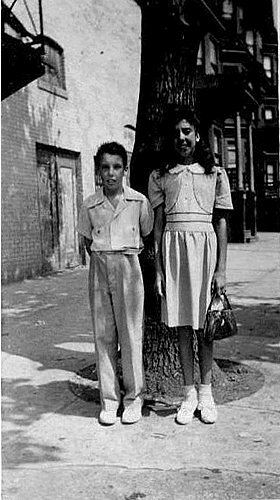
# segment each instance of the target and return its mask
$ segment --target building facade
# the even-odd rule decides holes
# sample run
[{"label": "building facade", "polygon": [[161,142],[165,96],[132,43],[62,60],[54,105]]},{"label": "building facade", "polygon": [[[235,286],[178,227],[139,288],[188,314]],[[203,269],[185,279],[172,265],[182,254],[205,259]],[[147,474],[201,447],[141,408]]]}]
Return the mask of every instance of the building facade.
[{"label": "building facade", "polygon": [[[141,24],[140,7],[132,0],[121,0],[116,3],[109,0],[85,0],[81,2],[48,0],[44,5],[44,71],[41,76],[15,91],[2,87],[4,95],[2,102],[2,278],[3,282],[32,276],[51,270],[64,269],[81,263],[83,256],[76,230],[77,215],[83,199],[95,189],[94,155],[101,142],[115,140],[122,143],[130,155],[133,149],[140,76],[140,28]],[[2,18],[2,33],[6,34],[7,43],[27,44],[32,39],[31,33],[38,24],[38,0],[28,0],[28,12],[25,7],[26,2],[19,0],[13,7],[10,17],[6,10],[15,2],[5,2],[5,14]]]},{"label": "building facade", "polygon": [[[18,1],[6,0],[2,7],[2,33],[8,48],[4,62],[12,67],[11,52],[23,58],[28,46],[39,49],[40,43],[44,45],[43,71],[34,54],[21,60],[32,60],[29,83],[18,83],[17,61],[14,61],[14,71],[2,93],[2,222],[2,278],[4,282],[33,276],[52,270],[60,270],[86,261],[76,230],[77,215],[83,199],[93,191],[98,181],[95,170],[94,155],[99,145],[105,141],[115,140],[122,143],[130,156],[133,149],[139,91],[141,52],[141,9],[136,1],[84,0],[80,2],[65,0],[44,2],[42,37],[33,35],[40,21],[39,0]],[[271,1],[255,3],[251,0],[208,0],[207,4],[219,26],[219,30],[207,33],[201,43],[197,60],[196,99],[197,110],[213,150],[216,164],[226,168],[230,180],[234,209],[229,221],[231,241],[245,242],[255,238],[258,230],[279,231],[279,157],[277,55],[277,36],[273,21]],[[200,0],[193,0],[194,3],[206,5]]]},{"label": "building facade", "polygon": [[279,151],[277,57],[277,33],[275,28],[272,10],[272,2],[261,2],[257,4],[248,0],[212,0],[211,4],[213,14],[220,20],[221,28],[218,33],[208,33],[202,41],[198,54],[196,91],[197,95],[197,108],[206,127],[215,157],[216,164],[226,168],[230,182],[234,207],[229,222],[230,240],[240,242],[249,241],[256,237],[258,231],[280,231],[279,192]]}]

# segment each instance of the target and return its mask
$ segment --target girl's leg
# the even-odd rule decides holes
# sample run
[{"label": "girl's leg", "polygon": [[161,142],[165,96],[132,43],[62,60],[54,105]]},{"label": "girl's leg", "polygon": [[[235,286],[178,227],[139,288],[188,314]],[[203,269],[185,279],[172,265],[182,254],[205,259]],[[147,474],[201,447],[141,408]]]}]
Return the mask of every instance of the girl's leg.
[{"label": "girl's leg", "polygon": [[189,386],[194,385],[194,364],[193,341],[193,331],[192,327],[186,326],[182,327],[178,327],[179,339],[179,345],[180,359],[183,373],[184,381],[184,386]]},{"label": "girl's leg", "polygon": [[217,419],[217,411],[214,400],[212,395],[211,382],[212,369],[213,357],[213,342],[211,343],[206,342],[203,338],[203,333],[201,330],[197,332],[199,365],[200,365],[201,383],[199,388],[198,403],[198,408],[201,413],[201,418],[204,423],[214,423]]},{"label": "girl's leg", "polygon": [[209,343],[204,341],[202,329],[197,332],[198,350],[199,363],[200,369],[201,379],[201,383],[207,385],[211,384],[212,367],[213,359],[213,342]]},{"label": "girl's leg", "polygon": [[183,401],[177,413],[176,418],[177,423],[184,425],[189,423],[192,421],[193,415],[198,403],[197,398],[196,390],[194,386],[194,363],[193,340],[193,329],[188,326],[178,328],[179,336],[179,346],[181,363],[184,380],[184,390]]}]

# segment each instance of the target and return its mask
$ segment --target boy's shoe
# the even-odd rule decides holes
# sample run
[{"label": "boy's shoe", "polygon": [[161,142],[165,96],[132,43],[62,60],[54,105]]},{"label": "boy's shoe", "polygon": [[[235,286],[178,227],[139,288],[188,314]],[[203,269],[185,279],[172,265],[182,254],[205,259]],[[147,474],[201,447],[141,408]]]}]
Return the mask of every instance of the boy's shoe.
[{"label": "boy's shoe", "polygon": [[131,405],[126,407],[123,412],[122,417],[122,423],[125,424],[132,424],[138,422],[141,418],[142,414],[142,410],[141,405],[135,405]]},{"label": "boy's shoe", "polygon": [[100,413],[99,418],[99,423],[103,425],[112,425],[116,423],[117,418],[117,414],[116,410],[107,410],[103,409]]},{"label": "boy's shoe", "polygon": [[203,397],[199,403],[197,408],[200,412],[200,416],[202,421],[207,424],[211,424],[215,423],[218,417],[218,414],[216,406],[214,400],[212,396],[205,396],[207,397]]},{"label": "boy's shoe", "polygon": [[190,393],[189,394],[186,399],[182,401],[181,405],[176,415],[176,421],[178,424],[185,425],[191,423],[192,420],[198,403],[196,391],[195,390]]}]

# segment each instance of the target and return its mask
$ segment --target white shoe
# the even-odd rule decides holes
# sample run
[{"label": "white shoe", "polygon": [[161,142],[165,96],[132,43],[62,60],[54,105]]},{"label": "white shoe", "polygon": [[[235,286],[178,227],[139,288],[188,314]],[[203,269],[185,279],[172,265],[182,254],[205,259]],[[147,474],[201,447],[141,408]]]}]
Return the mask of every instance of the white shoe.
[{"label": "white shoe", "polygon": [[198,403],[196,391],[193,391],[181,404],[181,405],[176,415],[176,421],[178,424],[185,425],[191,423],[192,420]]},{"label": "white shoe", "polygon": [[131,405],[126,407],[122,415],[122,423],[125,424],[132,424],[137,422],[141,419],[142,413],[141,405],[134,406],[133,404]]},{"label": "white shoe", "polygon": [[212,395],[207,395],[202,398],[199,402],[197,409],[200,411],[201,419],[204,423],[208,424],[212,424],[216,422],[218,415],[217,409],[213,398]]},{"label": "white shoe", "polygon": [[112,425],[116,423],[117,417],[117,411],[115,410],[107,410],[103,409],[100,413],[99,418],[99,423],[105,425]]}]

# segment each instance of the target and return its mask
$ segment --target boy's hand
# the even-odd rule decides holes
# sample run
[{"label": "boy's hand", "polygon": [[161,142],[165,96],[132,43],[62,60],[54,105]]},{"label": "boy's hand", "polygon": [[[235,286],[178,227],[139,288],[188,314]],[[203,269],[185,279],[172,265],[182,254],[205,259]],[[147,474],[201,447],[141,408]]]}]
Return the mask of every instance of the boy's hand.
[{"label": "boy's hand", "polygon": [[166,296],[165,295],[165,281],[164,276],[162,272],[158,270],[156,273],[156,280],[155,284],[156,292],[162,297]]}]

